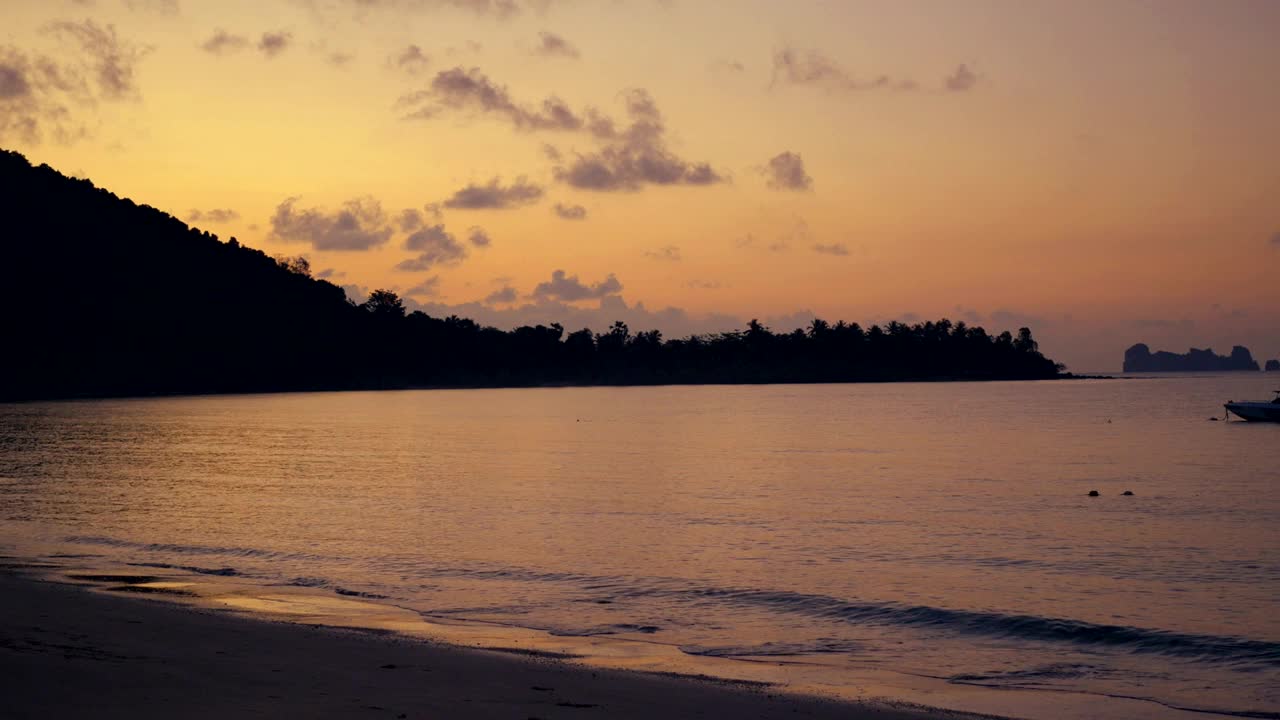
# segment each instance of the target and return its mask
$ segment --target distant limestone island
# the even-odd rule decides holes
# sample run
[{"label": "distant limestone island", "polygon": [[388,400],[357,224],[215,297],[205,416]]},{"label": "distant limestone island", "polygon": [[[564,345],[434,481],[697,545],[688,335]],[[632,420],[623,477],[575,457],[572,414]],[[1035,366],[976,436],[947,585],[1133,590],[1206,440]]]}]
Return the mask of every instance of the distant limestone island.
[{"label": "distant limestone island", "polygon": [[449,387],[1048,379],[1066,377],[1063,367],[1042,354],[1029,328],[995,333],[949,320],[864,326],[815,319],[806,327],[776,332],[753,320],[739,331],[669,339],[656,330],[636,332],[620,322],[602,331],[565,328],[556,323],[501,330],[466,319],[408,312],[394,291],[377,290],[361,305],[349,300],[340,286],[312,276],[306,258],[277,258],[193,227],[153,207],[140,205],[45,166],[34,167],[20,154],[0,150],[0,210],[6,219],[0,250],[6,281],[0,284],[0,327],[4,327],[5,349],[0,355],[0,400],[134,395]]},{"label": "distant limestone island", "polygon": [[[1186,354],[1178,354],[1165,351],[1152,352],[1146,344],[1137,343],[1125,351],[1123,371],[1129,373],[1156,372],[1211,372],[1234,371],[1260,371],[1259,364],[1253,357],[1249,349],[1243,346],[1234,346],[1229,356],[1216,355],[1212,349],[1201,349],[1191,348]],[[1280,361],[1270,359],[1266,364],[1266,371],[1280,371]]]}]

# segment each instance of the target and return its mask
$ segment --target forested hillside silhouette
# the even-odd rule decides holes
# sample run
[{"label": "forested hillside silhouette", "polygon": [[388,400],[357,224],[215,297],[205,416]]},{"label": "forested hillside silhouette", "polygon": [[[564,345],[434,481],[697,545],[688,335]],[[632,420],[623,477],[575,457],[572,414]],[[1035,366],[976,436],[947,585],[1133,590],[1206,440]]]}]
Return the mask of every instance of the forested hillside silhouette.
[{"label": "forested hillside silhouette", "polygon": [[1053,378],[1063,369],[1040,353],[1029,329],[991,336],[981,328],[946,321],[868,327],[814,320],[808,328],[777,334],[753,320],[743,331],[668,340],[655,330],[635,332],[620,322],[598,334],[587,328],[568,331],[556,324],[503,331],[457,317],[439,318],[406,311],[395,293],[379,289],[362,305],[353,304],[336,284],[311,277],[306,261],[276,258],[193,227],[157,209],[121,198],[84,180],[69,178],[46,166],[34,167],[20,154],[0,150],[0,199],[5,223],[0,242],[0,314],[4,338],[0,352],[0,399],[296,390],[564,384],[744,383]]}]

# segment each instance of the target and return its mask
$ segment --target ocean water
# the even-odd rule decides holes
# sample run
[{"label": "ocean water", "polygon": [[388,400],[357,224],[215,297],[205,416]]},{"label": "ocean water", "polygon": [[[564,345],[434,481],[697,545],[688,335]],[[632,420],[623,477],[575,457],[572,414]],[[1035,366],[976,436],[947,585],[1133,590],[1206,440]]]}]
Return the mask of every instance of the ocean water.
[{"label": "ocean water", "polygon": [[457,390],[104,400],[0,405],[0,553],[70,567],[133,567],[262,589],[283,588],[392,606],[450,626],[540,634],[566,647],[611,648],[606,653],[652,658],[643,667],[735,672],[835,694],[896,696],[916,702],[1030,717],[1203,717],[1202,712],[1280,718],[1280,425],[1210,422],[1227,399],[1265,399],[1280,381],[1258,373],[1215,376],[1011,383]]}]

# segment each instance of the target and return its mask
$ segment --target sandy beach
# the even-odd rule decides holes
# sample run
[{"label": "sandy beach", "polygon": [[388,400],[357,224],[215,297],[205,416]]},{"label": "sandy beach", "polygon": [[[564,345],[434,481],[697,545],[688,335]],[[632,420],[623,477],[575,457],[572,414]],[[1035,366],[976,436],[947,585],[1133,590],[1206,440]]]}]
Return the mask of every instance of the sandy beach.
[{"label": "sandy beach", "polygon": [[640,673],[595,670],[549,659],[431,644],[394,635],[260,620],[237,614],[177,605],[160,599],[109,595],[82,587],[5,572],[0,575],[0,685],[6,718],[226,718],[230,717],[401,718],[783,718],[863,718],[867,720],[919,720],[959,715],[941,711],[851,704],[787,695],[763,685],[729,684]]}]

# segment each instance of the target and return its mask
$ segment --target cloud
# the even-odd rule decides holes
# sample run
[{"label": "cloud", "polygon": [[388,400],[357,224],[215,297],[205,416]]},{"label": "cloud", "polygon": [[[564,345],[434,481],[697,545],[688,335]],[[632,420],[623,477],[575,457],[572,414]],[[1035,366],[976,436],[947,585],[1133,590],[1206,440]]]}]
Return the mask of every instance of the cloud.
[{"label": "cloud", "polygon": [[284,242],[308,242],[316,250],[353,251],[368,250],[386,243],[394,233],[378,201],[370,197],[357,198],[348,201],[337,211],[330,213],[315,208],[299,210],[295,208],[298,197],[290,197],[279,205],[271,219],[271,237]]},{"label": "cloud", "polygon": [[423,226],[424,220],[422,212],[415,209],[404,209],[395,221],[402,232],[412,232]]},{"label": "cloud", "polygon": [[767,183],[770,188],[776,190],[799,191],[808,191],[812,189],[813,179],[807,174],[801,154],[785,151],[775,156],[769,160],[768,165],[761,170],[768,177]]},{"label": "cloud", "polygon": [[552,272],[551,280],[537,284],[530,296],[535,299],[556,300],[564,302],[574,302],[590,299],[597,299],[620,293],[623,287],[613,274],[609,274],[605,280],[589,286],[582,283],[577,275],[567,276],[565,271],[558,269]]},{"label": "cloud", "polygon": [[224,223],[233,222],[240,219],[240,214],[234,210],[229,209],[213,209],[206,211],[202,211],[198,209],[193,209],[188,213],[187,222],[195,222]]},{"label": "cloud", "polygon": [[970,90],[977,84],[979,77],[964,64],[960,64],[952,73],[944,78],[944,86],[948,91],[955,92],[964,92]]},{"label": "cloud", "polygon": [[587,216],[587,212],[586,208],[580,205],[567,205],[560,203],[556,203],[552,209],[555,214],[562,219],[566,220],[577,221],[584,220]]},{"label": "cloud", "polygon": [[1272,247],[1280,248],[1280,232],[1277,232],[1272,235],[1270,239],[1270,243]]},{"label": "cloud", "polygon": [[319,279],[327,279],[332,278],[337,279],[345,277],[347,273],[331,268],[326,268],[315,273],[315,277]]},{"label": "cloud", "polygon": [[102,97],[111,100],[135,100],[141,98],[135,75],[138,63],[151,52],[151,48],[135,45],[119,38],[113,24],[99,25],[90,20],[80,22],[56,21],[47,25],[46,30],[54,35],[74,41],[79,47],[95,77],[98,90]]},{"label": "cloud", "polygon": [[711,69],[717,71],[727,72],[740,74],[746,72],[746,67],[742,62],[735,60],[730,60],[722,59],[716,61],[711,64]]},{"label": "cloud", "polygon": [[634,89],[625,94],[627,112],[632,122],[624,131],[607,133],[597,130],[596,135],[606,143],[596,152],[576,153],[574,160],[567,165],[558,165],[552,170],[557,180],[578,189],[604,192],[635,191],[646,185],[708,185],[725,182],[726,178],[705,162],[690,162],[677,156],[667,148],[665,140],[666,127],[659,109],[651,96],[644,89]]},{"label": "cloud", "polygon": [[439,291],[440,277],[438,275],[427,278],[418,284],[406,289],[403,294],[411,296],[428,297],[436,297],[440,295]]},{"label": "cloud", "polygon": [[328,54],[325,59],[329,64],[339,68],[345,67],[355,59],[355,55],[353,54],[341,51],[333,51]]},{"label": "cloud", "polygon": [[[644,89],[633,89],[624,93],[626,112],[631,123],[623,129],[611,118],[590,107],[577,113],[558,97],[549,96],[536,106],[516,102],[506,87],[495,82],[477,68],[466,69],[457,67],[436,73],[428,88],[404,95],[397,104],[407,112],[406,119],[430,119],[448,110],[469,112],[492,116],[508,122],[519,132],[552,131],[583,133],[602,145],[597,151],[577,152],[567,165],[559,164],[553,169],[556,180],[580,189],[607,192],[640,190],[644,185],[708,185],[723,182],[727,179],[705,162],[691,162],[678,157],[666,146],[666,128],[662,115],[652,97]],[[547,145],[548,157],[564,159],[558,149]]]},{"label": "cloud", "polygon": [[485,185],[470,184],[454,193],[450,198],[444,201],[443,206],[450,209],[507,209],[538,202],[542,197],[545,191],[539,186],[531,184],[523,176],[517,178],[512,185],[504,187],[499,177],[494,177]]},{"label": "cloud", "polygon": [[274,32],[266,32],[262,34],[256,48],[265,56],[269,58],[274,58],[291,46],[293,39],[292,33],[285,31],[278,31]]},{"label": "cloud", "polygon": [[430,58],[418,45],[412,44],[388,59],[388,66],[411,75],[418,75],[426,70],[430,63]]},{"label": "cloud", "polygon": [[505,284],[502,288],[491,293],[484,298],[483,302],[488,305],[505,304],[510,304],[518,301],[518,293],[514,288]]},{"label": "cloud", "polygon": [[124,3],[127,9],[136,12],[152,12],[167,15],[174,15],[178,14],[180,10],[178,0],[125,0]]},{"label": "cloud", "polygon": [[409,235],[405,240],[404,249],[420,253],[415,257],[405,260],[395,266],[396,270],[413,272],[428,270],[437,266],[452,266],[460,263],[469,255],[466,247],[462,245],[452,233],[447,232],[443,223],[429,226],[425,226]]},{"label": "cloud", "polygon": [[842,243],[820,244],[821,243],[812,245],[813,250],[818,253],[839,256],[845,256],[849,255],[849,251],[846,245]]},{"label": "cloud", "polygon": [[560,35],[544,31],[539,34],[539,44],[533,51],[534,55],[545,57],[559,57],[577,59],[581,56],[579,50]]},{"label": "cloud", "polygon": [[400,11],[433,11],[443,9],[450,9],[462,11],[485,17],[493,17],[500,20],[505,20],[515,16],[527,9],[542,10],[547,6],[549,0],[526,0],[522,3],[515,0],[347,0],[348,4],[353,5],[361,11],[382,9]]},{"label": "cloud", "polygon": [[43,26],[42,32],[62,40],[66,47],[53,56],[26,52],[11,46],[0,46],[0,142],[16,139],[36,145],[48,138],[67,145],[90,134],[90,111],[101,102],[137,101],[141,96],[136,81],[136,67],[151,50],[119,38],[113,25],[102,26],[87,20],[80,23],[61,21]]},{"label": "cloud", "polygon": [[908,79],[895,79],[887,75],[879,75],[869,80],[861,80],[829,58],[816,50],[802,50],[790,47],[784,47],[774,52],[771,86],[780,82],[792,85],[817,87],[830,91],[905,90],[917,90],[917,83]]},{"label": "cloud", "polygon": [[397,105],[407,111],[406,119],[430,119],[446,110],[465,111],[495,116],[511,123],[519,131],[575,131],[607,124],[607,120],[590,110],[582,114],[575,113],[564,101],[554,96],[547,97],[538,107],[520,104],[512,98],[507,88],[494,82],[478,68],[455,67],[437,73],[427,88],[400,96]]},{"label": "cloud", "polygon": [[486,248],[490,246],[492,242],[491,236],[482,227],[474,226],[469,229],[468,240],[472,246],[479,248]]},{"label": "cloud", "polygon": [[244,36],[231,33],[218,27],[210,38],[201,44],[200,48],[206,52],[217,55],[225,55],[238,52],[248,47],[250,41]]},{"label": "cloud", "polygon": [[668,245],[653,251],[647,251],[643,254],[649,258],[663,261],[678,262],[682,260],[680,248],[672,245]]}]

